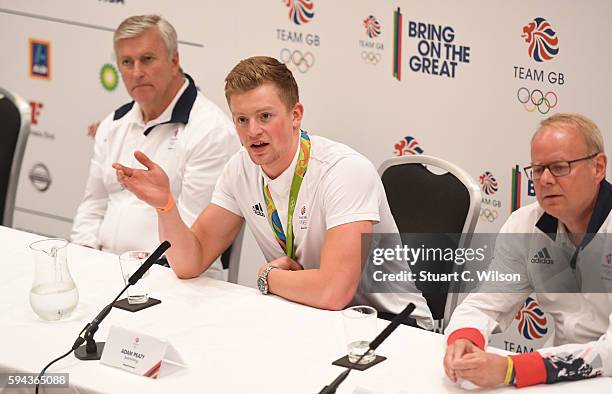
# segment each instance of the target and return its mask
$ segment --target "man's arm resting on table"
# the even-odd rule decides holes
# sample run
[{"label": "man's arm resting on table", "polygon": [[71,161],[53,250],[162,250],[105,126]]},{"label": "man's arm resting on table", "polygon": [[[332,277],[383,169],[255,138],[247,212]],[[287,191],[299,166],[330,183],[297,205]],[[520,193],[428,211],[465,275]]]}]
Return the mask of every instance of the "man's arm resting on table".
[{"label": "man's arm resting on table", "polygon": [[158,212],[159,235],[162,240],[169,240],[172,245],[167,254],[170,265],[177,276],[182,279],[197,277],[209,267],[231,244],[241,228],[243,218],[217,205],[210,203],[196,220],[191,229],[184,224],[175,206],[167,212]]},{"label": "man's arm resting on table", "polygon": [[[511,383],[519,387],[524,387],[544,383],[548,384],[570,380],[580,380],[603,375],[612,376],[612,339],[609,328],[607,333],[598,340],[583,344],[568,344],[533,352],[508,356],[512,359],[514,379]],[[491,387],[503,382],[499,377],[503,369],[503,363],[495,363],[501,357],[483,351],[484,337],[476,330],[472,328],[464,328],[454,332],[449,336],[445,367],[449,366],[451,373],[447,368],[447,375],[465,378],[483,387]],[[473,345],[477,350],[461,352],[456,351]],[[487,378],[488,384],[481,384]],[[490,376],[498,376],[493,381]]]},{"label": "man's arm resting on table", "polygon": [[[353,298],[359,285],[361,273],[361,233],[372,233],[372,223],[368,221],[360,221],[339,225],[327,230],[320,258],[320,268],[316,269],[302,270],[273,269],[268,276],[269,291],[284,298],[303,304],[322,309],[337,310],[343,309]],[[274,265],[274,261],[270,263]]]},{"label": "man's arm resting on table", "polygon": [[482,387],[491,387],[504,382],[507,363],[507,358],[484,352],[487,342],[487,337],[493,332],[500,329],[504,330],[512,320],[516,311],[528,294],[520,293],[497,294],[493,293],[475,293],[468,296],[455,310],[447,328],[447,347],[443,362],[446,375],[454,382],[459,378],[464,378]]},{"label": "man's arm resting on table", "polygon": [[549,384],[564,381],[580,380],[600,376],[612,376],[612,328],[609,327],[607,333],[602,336],[598,340],[582,344],[568,344],[540,350],[536,352],[515,355],[511,356],[514,360],[517,387],[521,387],[544,383]]}]

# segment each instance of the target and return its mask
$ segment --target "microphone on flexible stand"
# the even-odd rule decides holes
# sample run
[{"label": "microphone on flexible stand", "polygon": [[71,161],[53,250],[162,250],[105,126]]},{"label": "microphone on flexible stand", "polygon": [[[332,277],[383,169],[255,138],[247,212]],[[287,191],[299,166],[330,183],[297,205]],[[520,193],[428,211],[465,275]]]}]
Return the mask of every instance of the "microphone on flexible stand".
[{"label": "microphone on flexible stand", "polygon": [[[141,278],[171,245],[168,241],[164,241],[128,279],[128,283],[112,302],[105,307],[92,321],[85,326],[74,343],[72,347],[77,358],[81,360],[100,360],[105,343],[103,342],[96,342],[93,337],[103,319],[109,314],[114,304],[129,287],[137,283]],[[85,342],[86,346],[81,346]]]},{"label": "microphone on flexible stand", "polygon": [[[400,323],[406,320],[414,310],[416,306],[412,303],[409,303],[403,311],[394,318],[391,322],[369,345],[369,349],[362,354],[354,364],[359,364],[362,359],[372,350],[374,350],[398,327]],[[335,393],[340,384],[345,380],[353,368],[349,367],[343,372],[331,383],[323,388],[318,394],[331,394]]]}]

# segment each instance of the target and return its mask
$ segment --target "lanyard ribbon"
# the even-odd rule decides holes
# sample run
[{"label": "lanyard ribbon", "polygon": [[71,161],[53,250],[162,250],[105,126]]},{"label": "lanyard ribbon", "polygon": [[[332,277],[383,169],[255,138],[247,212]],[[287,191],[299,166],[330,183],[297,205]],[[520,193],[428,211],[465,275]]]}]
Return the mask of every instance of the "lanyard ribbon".
[{"label": "lanyard ribbon", "polygon": [[268,214],[268,220],[278,243],[284,251],[286,255],[292,259],[295,259],[294,233],[293,230],[293,219],[297,198],[302,182],[307,170],[310,156],[311,144],[309,137],[304,131],[301,131],[300,138],[300,148],[298,160],[296,164],[290,190],[288,206],[287,221],[287,231],[286,236],[274,202],[269,189],[268,185],[264,185],[264,181],[262,177],[262,186],[264,199]]}]

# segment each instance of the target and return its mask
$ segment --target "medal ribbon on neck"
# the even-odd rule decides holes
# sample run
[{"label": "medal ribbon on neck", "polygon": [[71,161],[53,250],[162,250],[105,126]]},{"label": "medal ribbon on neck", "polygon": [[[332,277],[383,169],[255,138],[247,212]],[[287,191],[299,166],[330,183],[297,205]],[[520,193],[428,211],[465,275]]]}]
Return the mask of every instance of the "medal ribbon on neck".
[{"label": "medal ribbon on neck", "polygon": [[295,259],[294,233],[293,230],[293,218],[298,194],[304,177],[306,173],[310,156],[311,144],[309,137],[304,131],[301,131],[300,138],[299,156],[295,168],[290,190],[287,217],[287,231],[286,236],[274,202],[269,189],[268,185],[264,185],[264,181],[262,177],[262,186],[264,199],[268,214],[268,220],[278,243],[285,252],[288,257]]}]

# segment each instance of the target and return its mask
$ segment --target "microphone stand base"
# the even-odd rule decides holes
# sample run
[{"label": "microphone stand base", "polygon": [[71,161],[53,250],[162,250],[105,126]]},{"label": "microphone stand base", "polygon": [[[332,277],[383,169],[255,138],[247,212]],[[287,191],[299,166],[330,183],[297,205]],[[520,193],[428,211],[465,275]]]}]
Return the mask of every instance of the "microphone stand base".
[{"label": "microphone stand base", "polygon": [[87,353],[86,348],[86,344],[81,346],[74,351],[75,357],[81,360],[100,360],[102,352],[105,346],[105,342],[96,342],[96,352]]},{"label": "microphone stand base", "polygon": [[117,301],[112,305],[116,308],[122,309],[131,312],[136,312],[147,308],[161,303],[161,300],[156,299],[151,297],[149,297],[148,301],[144,303],[138,304],[129,304],[127,298],[125,298]]}]

